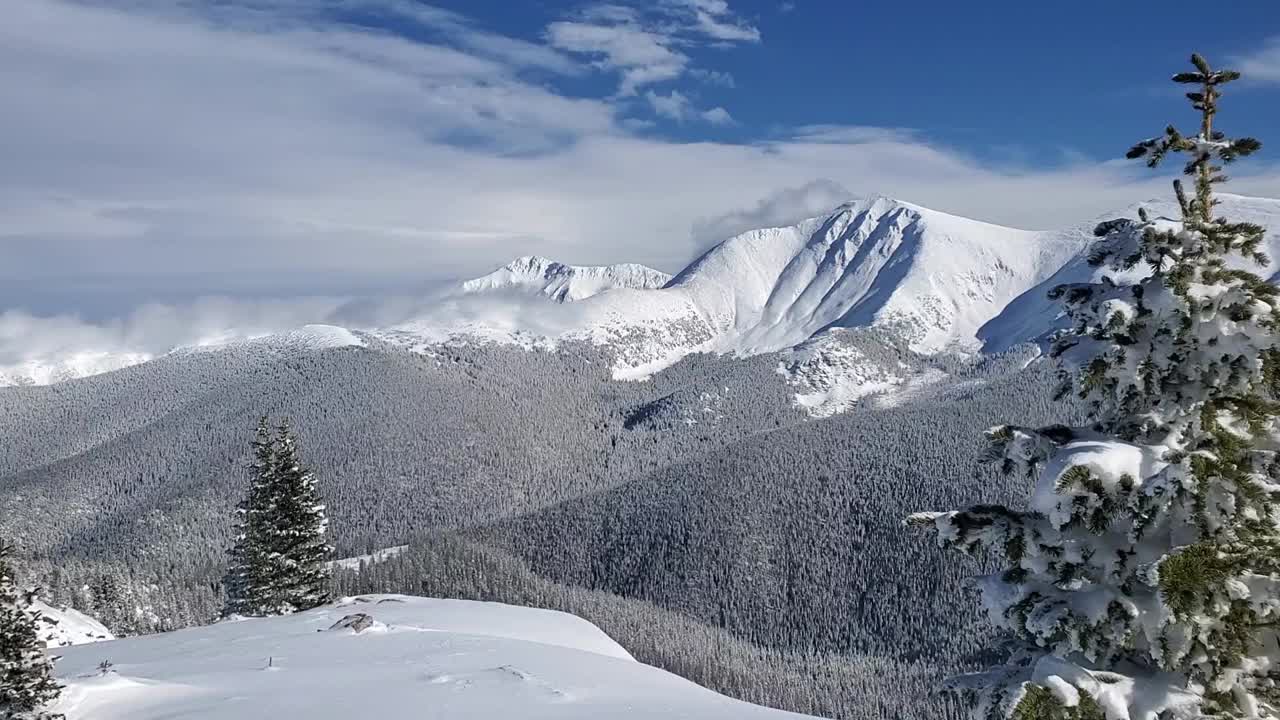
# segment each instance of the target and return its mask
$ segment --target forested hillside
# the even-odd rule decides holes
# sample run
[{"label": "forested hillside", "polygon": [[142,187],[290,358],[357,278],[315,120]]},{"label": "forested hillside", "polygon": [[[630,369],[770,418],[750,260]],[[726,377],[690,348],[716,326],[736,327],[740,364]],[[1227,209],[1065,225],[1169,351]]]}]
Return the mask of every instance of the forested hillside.
[{"label": "forested hillside", "polygon": [[419,354],[371,339],[368,345],[292,352],[259,345],[174,355],[117,372],[61,384],[0,390],[0,429],[11,441],[0,455],[0,532],[23,539],[24,562],[46,586],[52,599],[95,613],[121,634],[147,632],[205,622],[217,615],[233,508],[248,482],[249,438],[259,415],[289,418],[329,508],[332,540],[343,557],[409,542],[410,550],[362,574],[339,574],[346,590],[389,590],[550,605],[585,615],[647,660],[739,697],[792,709],[845,717],[894,717],[885,663],[914,677],[910,701],[937,714],[949,702],[926,691],[945,667],[982,649],[971,630],[976,616],[971,600],[941,590],[970,571],[905,538],[899,517],[910,508],[957,502],[993,486],[1001,500],[1019,491],[1016,480],[996,482],[977,466],[975,437],[998,417],[1040,423],[1052,419],[1048,375],[1023,352],[976,361],[914,355],[874,334],[842,333],[834,338],[842,353],[907,379],[887,394],[867,396],[843,414],[816,420],[797,403],[796,359],[785,353],[743,358],[696,354],[645,382],[613,381],[607,349],[581,344],[535,352],[497,345],[440,345]]}]

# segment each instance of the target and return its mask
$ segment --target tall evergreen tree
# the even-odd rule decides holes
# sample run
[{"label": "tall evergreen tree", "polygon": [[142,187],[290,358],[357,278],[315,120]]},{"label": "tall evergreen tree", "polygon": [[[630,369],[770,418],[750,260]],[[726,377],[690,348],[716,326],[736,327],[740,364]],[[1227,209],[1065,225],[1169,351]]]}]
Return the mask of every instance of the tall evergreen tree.
[{"label": "tall evergreen tree", "polygon": [[250,466],[252,477],[247,495],[237,506],[234,543],[229,552],[228,568],[224,578],[226,601],[224,613],[252,616],[270,614],[268,608],[272,599],[267,595],[268,579],[265,575],[269,530],[273,508],[277,466],[274,441],[267,416],[260,419],[252,445],[254,459]]},{"label": "tall evergreen tree", "polygon": [[30,607],[34,593],[25,593],[19,590],[9,561],[12,555],[12,548],[0,540],[0,720],[53,720],[63,716],[40,710],[59,696],[62,687],[53,678],[53,659],[45,653],[45,644],[38,635],[38,617]]},{"label": "tall evergreen tree", "polygon": [[311,608],[327,602],[330,573],[327,562],[332,550],[326,541],[327,519],[316,490],[314,475],[302,467],[297,453],[296,442],[287,424],[281,424],[274,436],[265,417],[259,423],[253,445],[253,478],[247,495],[238,508],[237,532],[224,582],[227,599],[225,612],[253,616],[283,614]]},{"label": "tall evergreen tree", "polygon": [[276,484],[275,529],[272,546],[272,559],[280,563],[276,586],[277,600],[281,607],[289,607],[298,610],[311,608],[328,602],[331,573],[328,563],[333,550],[326,540],[328,522],[323,504],[317,492],[314,474],[302,466],[298,456],[295,439],[286,421],[278,429],[276,450],[277,468]]},{"label": "tall evergreen tree", "polygon": [[1231,139],[1214,126],[1222,86],[1240,77],[1238,72],[1212,69],[1202,57],[1193,54],[1194,72],[1175,74],[1173,81],[1194,86],[1187,96],[1201,116],[1198,132],[1186,136],[1170,125],[1163,135],[1137,144],[1127,154],[1156,166],[1173,152],[1188,156],[1184,172],[1194,180],[1193,194],[1174,181],[1181,217],[1109,221],[1098,226],[1089,262],[1110,272],[1146,270],[1145,278],[1128,284],[1104,274],[1099,282],[1059,286],[1050,294],[1063,300],[1073,326],[1056,338],[1052,353],[1064,363],[1064,393],[1074,388],[1092,409],[1089,427],[997,427],[990,431],[990,459],[1035,478],[1027,510],[986,505],[953,512],[916,514],[908,521],[937,529],[940,544],[972,553],[990,549],[1003,559],[1003,571],[979,579],[983,601],[993,622],[1018,642],[1005,665],[952,680],[955,688],[974,693],[978,718],[1091,719],[1280,718],[1280,477],[1278,417],[1280,413],[1280,302],[1276,288],[1243,268],[1262,262],[1263,227],[1215,216],[1214,187],[1226,180],[1221,166],[1260,149],[1257,139]]},{"label": "tall evergreen tree", "polygon": [[121,581],[115,572],[103,572],[94,582],[90,589],[93,601],[93,615],[101,622],[114,632],[124,634],[129,628],[123,627],[125,613],[123,612],[124,600]]}]

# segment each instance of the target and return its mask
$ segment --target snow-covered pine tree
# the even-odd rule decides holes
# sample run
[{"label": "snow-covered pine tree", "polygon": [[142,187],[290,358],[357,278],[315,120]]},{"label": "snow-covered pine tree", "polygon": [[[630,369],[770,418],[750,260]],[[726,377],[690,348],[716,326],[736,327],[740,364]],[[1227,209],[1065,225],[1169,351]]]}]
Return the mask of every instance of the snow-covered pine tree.
[{"label": "snow-covered pine tree", "polygon": [[1264,228],[1216,216],[1213,188],[1226,179],[1220,167],[1259,149],[1259,141],[1230,138],[1213,126],[1222,87],[1240,73],[1212,69],[1200,55],[1192,56],[1195,71],[1177,74],[1173,81],[1196,86],[1187,96],[1202,116],[1198,132],[1187,136],[1170,126],[1163,135],[1138,144],[1127,154],[1154,167],[1173,152],[1186,154],[1185,174],[1195,179],[1193,195],[1174,182],[1181,217],[1110,221],[1099,226],[1089,262],[1115,272],[1146,269],[1146,279],[1126,284],[1107,276],[1099,283],[1055,287],[1073,324],[1052,347],[1064,367],[1064,392],[1074,389],[1091,404],[1089,427],[997,427],[990,431],[990,458],[1035,479],[1027,510],[981,505],[963,511],[915,514],[908,522],[937,529],[940,544],[968,551],[993,550],[1003,561],[1004,571],[978,579],[989,618],[1019,643],[1003,666],[952,680],[954,688],[974,693],[977,718],[1086,719],[1280,718],[1280,489],[1277,457],[1280,386],[1280,299],[1275,288],[1244,268],[1260,262]]},{"label": "snow-covered pine tree", "polygon": [[24,593],[18,589],[14,573],[9,563],[13,549],[0,540],[0,720],[53,720],[63,716],[40,710],[59,696],[61,688],[52,675],[54,659],[46,655],[45,644],[38,635],[38,617],[30,608],[33,593]]},{"label": "snow-covered pine tree", "polygon": [[309,609],[328,602],[331,574],[328,562],[332,554],[332,547],[325,541],[328,523],[324,506],[317,492],[314,474],[300,465],[295,438],[285,421],[278,428],[276,451],[275,531],[270,544],[273,560],[280,564],[275,587],[275,602],[285,612]]},{"label": "snow-covered pine tree", "polygon": [[266,416],[260,419],[252,445],[254,460],[251,466],[252,478],[248,492],[237,508],[237,520],[233,547],[229,550],[229,564],[223,581],[226,598],[224,613],[251,616],[271,614],[272,600],[268,593],[269,585],[267,573],[268,540],[273,521],[277,475],[275,443]]},{"label": "snow-covered pine tree", "polygon": [[124,634],[129,629],[122,627],[125,613],[123,608],[124,602],[122,587],[123,583],[114,570],[102,573],[94,582],[90,588],[93,600],[92,613],[97,619],[115,633]]},{"label": "snow-covered pine tree", "polygon": [[285,614],[315,607],[328,601],[330,572],[327,561],[332,551],[325,539],[327,528],[325,509],[316,492],[314,475],[301,466],[294,437],[286,422],[281,424],[274,435],[264,417],[259,424],[253,444],[255,460],[252,466],[254,476],[248,494],[237,510],[238,518],[236,537],[224,583],[227,599],[225,613],[255,616]]}]

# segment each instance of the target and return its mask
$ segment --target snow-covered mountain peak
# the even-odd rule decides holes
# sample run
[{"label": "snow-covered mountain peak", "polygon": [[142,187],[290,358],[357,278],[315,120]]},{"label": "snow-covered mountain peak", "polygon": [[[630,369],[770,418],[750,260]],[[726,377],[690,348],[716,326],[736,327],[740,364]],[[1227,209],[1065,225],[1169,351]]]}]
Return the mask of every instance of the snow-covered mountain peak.
[{"label": "snow-covered mountain peak", "polygon": [[930,212],[926,208],[885,195],[874,194],[846,202],[836,208],[830,215],[844,214],[852,217],[865,214],[866,217],[877,219],[887,215],[898,213],[914,213],[918,215],[921,211]]},{"label": "snow-covered mountain peak", "polygon": [[721,330],[717,349],[754,353],[792,347],[831,327],[893,326],[902,330],[914,349],[931,352],[953,347],[973,349],[976,329],[1021,291],[1043,279],[1086,242],[1085,233],[1043,233],[1012,229],[939,212],[883,196],[873,196],[841,205],[830,213],[789,227],[756,230],[731,238],[703,255],[668,286],[688,293],[701,314]]},{"label": "snow-covered mountain peak", "polygon": [[[1142,206],[1153,216],[1177,217],[1177,207],[1167,200],[1152,200],[1058,231],[1024,231],[966,218],[876,194],[844,203],[827,213],[789,226],[757,229],[734,236],[709,249],[674,277],[641,265],[573,266],[535,255],[526,256],[409,309],[386,325],[357,324],[355,335],[341,328],[316,326],[253,341],[253,347],[317,349],[339,345],[361,345],[367,335],[415,350],[443,342],[494,342],[552,349],[562,340],[587,340],[615,350],[615,377],[643,378],[694,352],[757,354],[793,348],[834,328],[889,328],[915,352],[1002,350],[1038,337],[1054,324],[1059,308],[1044,297],[1045,290],[1058,282],[1093,277],[1082,257],[1098,221],[1137,213]],[[0,366],[0,385],[47,383],[107,371],[150,359],[150,354],[82,352],[49,357],[21,357],[22,365]],[[1223,213],[1270,227],[1269,248],[1275,260],[1263,275],[1280,278],[1280,200],[1223,194]],[[200,345],[234,348],[245,334],[229,330],[226,338]]]},{"label": "snow-covered mountain peak", "polygon": [[540,278],[566,271],[568,266],[545,257],[536,255],[528,255],[516,258],[506,265],[499,269],[499,271],[505,270],[514,277]]},{"label": "snow-covered mountain peak", "polygon": [[648,289],[660,288],[670,280],[670,275],[642,265],[628,263],[603,266],[575,266],[557,262],[541,256],[532,255],[521,257],[486,275],[463,283],[461,289],[463,293],[481,293],[490,291],[513,290],[544,295],[558,302],[568,302],[580,300],[613,288]]}]

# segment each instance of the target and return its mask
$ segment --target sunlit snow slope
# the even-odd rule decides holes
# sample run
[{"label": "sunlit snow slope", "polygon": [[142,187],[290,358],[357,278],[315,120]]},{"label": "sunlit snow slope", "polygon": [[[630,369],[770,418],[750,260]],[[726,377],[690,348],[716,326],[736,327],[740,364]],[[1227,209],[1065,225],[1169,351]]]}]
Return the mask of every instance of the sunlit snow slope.
[{"label": "sunlit snow slope", "polygon": [[[623,339],[623,364],[645,371],[694,350],[753,354],[794,347],[828,328],[886,326],[899,331],[916,351],[977,350],[977,329],[1021,293],[1044,280],[1089,240],[1083,231],[1047,232],[1023,231],[962,218],[878,196],[844,205],[830,214],[787,227],[756,230],[736,236],[713,248],[657,291],[608,291],[582,302],[585,321],[600,339]],[[680,338],[665,338],[651,330],[661,317],[681,328]]]},{"label": "sunlit snow slope", "polygon": [[19,385],[46,385],[87,376],[100,374],[149,361],[153,356],[147,352],[88,350],[76,350],[23,359],[8,365],[0,366],[0,387]]},{"label": "sunlit snow slope", "polygon": [[[669,720],[676,718],[725,720],[802,717],[731,700],[668,673],[637,662],[592,624],[562,613],[488,603],[382,595],[360,598],[292,616],[236,621],[61,650],[57,671],[66,688],[56,709],[72,720],[157,720],[175,718],[214,720],[350,720],[354,718],[466,720],[599,720],[606,719]],[[350,629],[328,630],[336,622],[351,613],[368,613],[375,623],[358,634]],[[111,660],[112,670],[104,675],[97,668],[102,660]]]},{"label": "sunlit snow slope", "polygon": [[748,353],[792,347],[828,327],[855,327],[890,324],[900,328],[916,349],[928,352],[955,346],[973,348],[975,330],[1020,292],[1047,276],[1083,245],[1085,238],[1077,233],[1028,232],[957,217],[882,197],[843,205],[828,217],[810,220],[793,227],[754,231],[724,242],[673,279],[671,290],[686,292],[702,312],[727,328],[723,346]]},{"label": "sunlit snow slope", "polygon": [[[147,362],[157,357],[149,352],[107,351],[56,353],[26,360],[7,366],[0,366],[0,386],[46,385],[100,374]],[[303,352],[335,347],[364,346],[365,342],[348,329],[329,325],[314,324],[278,333],[246,335],[230,327],[222,335],[208,338],[192,345],[175,348],[170,353],[213,352],[225,350],[275,352]]]}]

